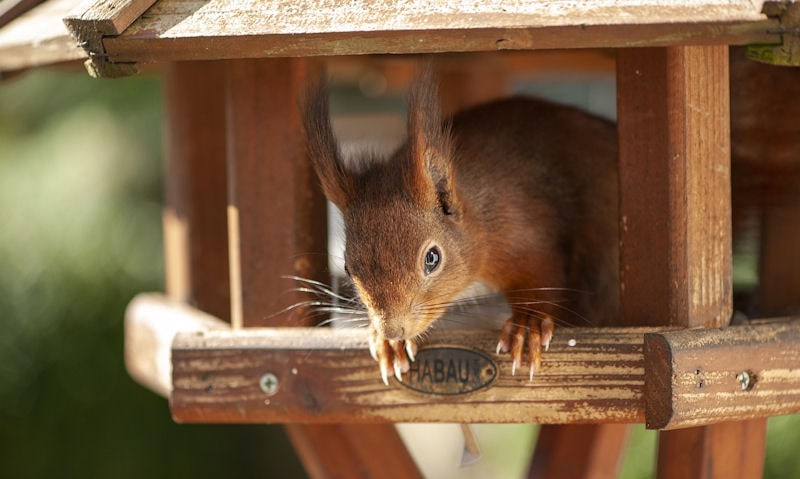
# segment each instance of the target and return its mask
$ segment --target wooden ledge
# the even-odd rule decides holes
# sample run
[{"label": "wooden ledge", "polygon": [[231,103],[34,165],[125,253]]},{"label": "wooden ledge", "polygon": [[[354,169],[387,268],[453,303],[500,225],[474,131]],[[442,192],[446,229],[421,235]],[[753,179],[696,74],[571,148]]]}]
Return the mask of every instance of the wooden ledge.
[{"label": "wooden ledge", "polygon": [[[411,390],[392,378],[388,387],[382,383],[376,364],[367,353],[367,333],[361,329],[297,328],[259,328],[231,330],[225,323],[158,295],[142,295],[130,305],[126,318],[126,355],[129,369],[137,380],[170,396],[170,405],[176,422],[233,423],[527,422],[559,424],[580,423],[629,423],[646,422],[651,427],[679,427],[800,411],[800,320],[708,330],[667,331],[659,328],[558,328],[540,370],[531,382],[524,373],[512,377],[509,357],[493,353],[498,332],[486,330],[433,330],[425,347],[448,345],[467,348],[489,358],[486,369],[497,374],[493,384],[459,395]],[[467,362],[445,357],[437,366],[435,358],[416,360],[416,377],[406,376],[406,383],[458,380]],[[749,389],[743,390],[737,375],[746,370],[750,378]],[[670,407],[667,421],[658,418],[663,412],[664,404]],[[704,383],[700,396],[694,389],[699,379]],[[163,364],[172,364],[171,381]]]},{"label": "wooden ledge", "polygon": [[774,320],[760,320],[751,324],[720,329],[688,330],[646,334],[644,340],[646,382],[646,426],[652,429],[673,429],[707,424],[715,422],[773,416],[800,412],[800,319],[778,319]]}]

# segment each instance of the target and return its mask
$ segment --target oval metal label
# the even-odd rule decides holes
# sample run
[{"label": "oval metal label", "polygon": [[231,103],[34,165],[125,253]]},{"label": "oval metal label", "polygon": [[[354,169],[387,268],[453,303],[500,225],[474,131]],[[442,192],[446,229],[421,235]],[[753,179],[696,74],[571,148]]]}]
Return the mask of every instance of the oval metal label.
[{"label": "oval metal label", "polygon": [[497,376],[498,368],[492,359],[487,355],[481,352],[457,346],[443,346],[437,345],[419,350],[409,371],[403,375],[403,381],[399,383],[409,389],[426,394],[441,395],[461,395],[471,393],[489,386],[493,383]]}]

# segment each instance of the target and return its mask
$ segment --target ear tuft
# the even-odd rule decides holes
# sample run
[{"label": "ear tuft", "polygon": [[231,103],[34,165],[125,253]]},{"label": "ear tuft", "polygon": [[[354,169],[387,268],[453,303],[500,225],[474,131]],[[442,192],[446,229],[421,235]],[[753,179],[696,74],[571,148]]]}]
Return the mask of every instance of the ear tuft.
[{"label": "ear tuft", "polygon": [[455,215],[458,209],[454,187],[453,168],[453,151],[450,127],[443,121],[437,84],[431,63],[429,60],[421,68],[411,89],[408,102],[408,115],[409,175],[408,182],[411,187],[422,199],[435,201],[437,205],[445,215]]},{"label": "ear tuft", "polygon": [[323,77],[316,82],[310,85],[305,96],[303,122],[305,133],[307,154],[313,165],[327,198],[341,209],[345,208],[348,200],[352,195],[351,181],[342,161],[339,147],[333,131],[330,119],[328,85]]}]

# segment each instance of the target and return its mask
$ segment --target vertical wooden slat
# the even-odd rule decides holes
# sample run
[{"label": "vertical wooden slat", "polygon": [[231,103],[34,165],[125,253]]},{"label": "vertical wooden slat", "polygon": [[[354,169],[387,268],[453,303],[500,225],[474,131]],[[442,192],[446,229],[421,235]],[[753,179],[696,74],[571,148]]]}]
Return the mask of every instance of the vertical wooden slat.
[{"label": "vertical wooden slat", "polygon": [[[295,285],[281,276],[295,275],[316,280],[326,280],[327,245],[325,201],[309,162],[305,159],[298,105],[307,77],[317,71],[314,61],[297,59],[231,60],[227,66],[228,214],[231,272],[231,316],[234,327],[301,325],[292,315],[275,315],[286,307],[308,298],[288,291]],[[392,425],[287,425],[287,431],[309,474],[316,478],[359,478],[380,477],[417,478],[421,475]]]},{"label": "vertical wooden slat", "polygon": [[232,289],[231,291],[233,327],[301,325],[292,319],[302,315],[278,314],[285,308],[305,299],[304,295],[289,293],[296,283],[283,277],[293,275],[318,280],[325,280],[326,231],[325,202],[310,166],[303,159],[304,154],[299,113],[300,92],[310,63],[302,60],[277,59],[273,60],[242,60],[229,62],[227,98],[228,138],[228,213]]},{"label": "vertical wooden slat", "polygon": [[[650,324],[663,318],[671,325],[689,327],[725,325],[731,313],[730,169],[728,59],[726,47],[699,46],[619,50],[617,67],[621,194],[621,293],[623,318],[626,324]],[[732,423],[659,433],[658,476],[664,478],[756,477],[751,465],[763,457],[764,438],[762,430],[747,423]]]},{"label": "vertical wooden slat", "polygon": [[623,424],[583,424],[572,425],[542,426],[537,441],[535,453],[529,468],[528,477],[532,479],[571,479],[575,478],[596,479],[617,477],[621,464],[620,458],[628,435],[628,426]]},{"label": "vertical wooden slat", "polygon": [[692,327],[725,325],[731,314],[731,269],[729,144],[727,58],[727,47],[671,47],[662,48],[625,49],[618,52],[618,119],[620,140],[621,226],[621,293],[623,322],[628,325],[657,325],[667,318],[670,325]]},{"label": "vertical wooden slat", "polygon": [[225,73],[222,62],[178,62],[167,65],[164,80],[164,97],[166,113],[166,142],[165,207],[163,217],[164,231],[166,290],[171,299],[191,304],[215,317],[228,320],[230,315],[230,295],[228,273],[226,220],[225,127],[224,89]]}]

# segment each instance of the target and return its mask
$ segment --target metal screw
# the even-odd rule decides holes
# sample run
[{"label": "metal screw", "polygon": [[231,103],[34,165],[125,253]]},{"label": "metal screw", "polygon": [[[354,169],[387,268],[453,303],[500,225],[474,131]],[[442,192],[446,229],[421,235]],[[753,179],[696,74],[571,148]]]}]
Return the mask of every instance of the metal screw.
[{"label": "metal screw", "polygon": [[259,381],[259,385],[262,391],[266,394],[270,396],[276,394],[278,390],[279,382],[278,377],[271,373],[266,373],[262,375]]},{"label": "metal screw", "polygon": [[744,372],[739,373],[736,378],[740,383],[741,387],[742,390],[745,391],[749,389],[751,383],[751,379],[749,373],[746,371],[742,371]]}]

